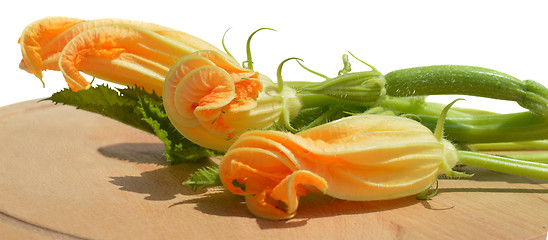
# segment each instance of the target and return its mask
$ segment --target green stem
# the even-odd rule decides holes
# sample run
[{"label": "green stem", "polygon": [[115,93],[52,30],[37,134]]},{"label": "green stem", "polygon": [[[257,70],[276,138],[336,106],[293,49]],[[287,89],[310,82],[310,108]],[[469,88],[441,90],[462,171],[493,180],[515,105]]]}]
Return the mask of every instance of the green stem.
[{"label": "green stem", "polygon": [[476,144],[472,144],[468,146],[475,151],[512,151],[535,150],[548,150],[548,140],[539,140],[538,141],[534,141],[512,142],[492,143]]},{"label": "green stem", "polygon": [[317,82],[301,81],[284,81],[284,83],[285,85],[294,89],[298,91],[299,91],[304,88],[312,85],[317,84]]},{"label": "green stem", "polygon": [[258,32],[262,30],[269,30],[276,31],[276,30],[269,28],[260,28],[252,33],[248,38],[246,46],[247,60],[244,62],[248,64],[244,66],[246,68],[253,71],[253,63],[251,53],[251,40],[254,35]]},{"label": "green stem", "polygon": [[514,101],[523,107],[543,116],[548,118],[548,89],[536,82],[530,80],[522,81],[509,75],[493,70],[479,67],[455,65],[436,65],[396,70],[385,75],[386,83],[386,88],[388,96],[400,96],[398,97],[450,94],[467,95]]},{"label": "green stem", "polygon": [[[450,109],[445,122],[445,137],[455,142],[464,144],[495,143],[529,141],[545,140],[548,135],[548,119],[542,117],[536,114],[530,112],[526,112],[506,114],[493,114],[473,115],[458,109]],[[407,98],[396,98],[388,97],[381,103],[381,107],[399,113],[416,115],[419,118],[422,124],[434,131],[436,125],[444,105],[436,103],[426,102],[419,99]],[[372,106],[373,102],[360,103],[341,99],[320,94],[299,94],[301,100],[303,104],[303,108],[327,106],[330,105],[351,106],[358,111],[355,113],[362,113]]]},{"label": "green stem", "polygon": [[532,162],[534,162],[548,164],[548,153],[524,153],[522,154],[509,154],[499,155],[501,156],[516,159]]},{"label": "green stem", "polygon": [[293,57],[292,58],[288,58],[281,62],[278,67],[277,69],[276,76],[277,76],[278,92],[280,92],[281,93],[284,87],[284,81],[282,75],[282,70],[284,63],[290,60],[297,60],[297,62],[301,61],[301,59]]},{"label": "green stem", "polygon": [[321,125],[325,123],[329,122],[330,118],[331,117],[339,112],[339,109],[333,108],[329,108],[328,110],[322,113],[322,114],[307,125],[299,129],[299,131],[301,131],[314,127]]},{"label": "green stem", "polygon": [[225,39],[227,32],[232,28],[228,28],[223,35],[222,40],[222,46],[224,50],[227,54],[228,55],[233,58],[235,57],[229,52],[229,51],[225,44]]},{"label": "green stem", "polygon": [[[529,112],[522,112],[520,113],[483,115],[464,117],[447,117],[445,124],[445,128],[446,138],[463,144],[506,142],[544,140],[548,135],[548,119],[542,117],[536,114]],[[438,118],[434,116],[418,115],[421,119],[421,123],[431,129],[435,129],[436,123]]]},{"label": "green stem", "polygon": [[306,85],[300,85],[298,90],[302,93],[322,94],[345,100],[363,103],[368,102],[375,102],[378,100],[383,98],[385,94],[384,86],[385,84],[385,80],[380,72],[374,71],[366,71],[364,72],[348,73],[337,77],[328,79],[318,83]]},{"label": "green stem", "polygon": [[318,107],[332,105],[350,105],[363,106],[364,111],[373,103],[369,102],[361,103],[357,102],[349,101],[323,94],[305,93],[298,94],[304,109],[305,108],[314,107]]},{"label": "green stem", "polygon": [[517,175],[535,178],[544,179],[548,179],[548,164],[533,162],[526,161],[509,158],[474,152],[466,151],[458,151],[459,164],[461,164],[479,167],[501,172]]},{"label": "green stem", "polygon": [[[453,141],[466,144],[529,141],[545,140],[548,135],[548,119],[530,112],[513,113],[509,114],[483,113],[476,115],[465,109],[453,108],[449,110],[445,125],[445,133],[447,138]],[[439,117],[444,105],[437,103],[425,102],[420,99],[387,97],[381,104],[381,107],[400,113],[413,114],[420,118],[422,124],[434,130]]]},{"label": "green stem", "polygon": [[297,61],[300,66],[304,69],[313,74],[323,78],[325,79],[329,79],[329,77],[325,75],[304,66],[305,65],[300,62],[302,61]]},{"label": "green stem", "polygon": [[[416,97],[408,97],[404,98],[396,97],[386,97],[380,105],[382,107],[397,112],[419,115],[426,115],[435,117],[439,117],[442,111],[446,105],[438,103],[428,102],[424,101],[424,98]],[[448,117],[468,117],[472,116],[467,109],[460,110],[459,108],[451,108],[448,112]]]}]

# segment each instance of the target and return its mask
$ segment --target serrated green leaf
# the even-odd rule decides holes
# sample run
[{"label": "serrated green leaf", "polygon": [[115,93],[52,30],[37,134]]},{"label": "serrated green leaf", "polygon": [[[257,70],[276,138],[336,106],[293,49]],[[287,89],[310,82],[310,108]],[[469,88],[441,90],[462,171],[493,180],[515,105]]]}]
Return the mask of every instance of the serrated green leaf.
[{"label": "serrated green leaf", "polygon": [[50,100],[57,104],[61,104],[75,106],[76,108],[100,114],[123,123],[156,135],[165,144],[166,148],[164,153],[169,163],[174,164],[184,161],[197,161],[216,154],[215,151],[198,146],[182,136],[173,126],[167,116],[164,109],[161,97],[154,93],[150,93],[139,87],[134,88],[112,89],[105,85],[98,85],[85,90],[75,92],[70,89],[65,89],[59,92],[55,93],[50,97],[43,100]]},{"label": "serrated green leaf", "polygon": [[129,88],[117,89],[123,97],[129,100],[137,102],[140,98],[146,98],[150,101],[156,105],[161,106],[163,106],[162,98],[154,92],[151,93],[146,91],[144,88],[137,86],[134,88]]},{"label": "serrated green leaf", "polygon": [[131,126],[148,132],[153,133],[153,129],[145,122],[141,120],[141,114],[135,109],[138,103],[137,99],[122,96],[119,92],[105,85],[99,85],[88,89],[75,92],[70,89],[63,89],[63,90],[53,94],[50,98],[43,99],[52,101],[57,104],[61,104],[74,106],[78,109],[86,110],[87,111],[97,113]]},{"label": "serrated green leaf", "polygon": [[207,166],[209,167],[204,167],[199,169],[188,178],[182,185],[187,185],[191,186],[193,191],[195,191],[199,188],[204,188],[218,186],[223,186],[219,176],[219,167],[213,167]]},{"label": "serrated green leaf", "polygon": [[171,123],[162,105],[158,105],[155,100],[144,96],[141,96],[138,101],[139,104],[137,108],[140,110],[143,120],[149,124],[158,138],[164,142],[166,149],[164,153],[167,159],[167,161],[173,164],[179,163],[182,161],[196,161],[201,160],[214,154],[214,151],[195,144],[181,135]]}]

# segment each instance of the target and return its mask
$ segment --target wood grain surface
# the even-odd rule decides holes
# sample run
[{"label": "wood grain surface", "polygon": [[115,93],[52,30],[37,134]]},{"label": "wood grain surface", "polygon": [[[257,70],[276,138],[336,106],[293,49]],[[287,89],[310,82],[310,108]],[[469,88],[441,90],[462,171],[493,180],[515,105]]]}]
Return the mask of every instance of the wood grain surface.
[{"label": "wood grain surface", "polygon": [[548,181],[519,177],[471,167],[459,169],[476,175],[469,179],[440,179],[439,194],[431,200],[419,201],[412,197],[386,201],[354,202],[335,199],[320,195],[313,195],[302,198],[296,218],[286,221],[271,221],[254,218],[247,210],[242,198],[218,188],[194,192],[188,187],[181,184],[193,171],[202,166],[217,164],[215,159],[199,164],[166,165],[163,155],[164,145],[153,136],[99,115],[47,102],[28,101],[0,108],[0,239],[262,239],[528,239],[545,239],[548,228]]}]

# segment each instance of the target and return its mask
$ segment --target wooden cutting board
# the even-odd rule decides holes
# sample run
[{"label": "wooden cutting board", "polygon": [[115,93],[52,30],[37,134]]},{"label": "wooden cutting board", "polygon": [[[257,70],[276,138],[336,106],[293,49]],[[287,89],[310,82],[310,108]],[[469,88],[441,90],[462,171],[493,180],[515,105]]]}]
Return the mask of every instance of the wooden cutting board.
[{"label": "wooden cutting board", "polygon": [[28,101],[0,108],[0,239],[247,239],[540,239],[545,240],[548,227],[548,181],[515,176],[469,167],[461,169],[476,175],[469,179],[443,179],[439,181],[439,194],[431,200],[421,201],[411,197],[387,201],[353,202],[334,199],[326,196],[316,195],[303,198],[295,218],[287,221],[271,221],[254,218],[247,210],[242,198],[218,188],[195,192],[181,184],[195,169],[215,162],[169,166],[162,155],[164,148],[161,142],[149,134],[104,117],[68,106],[54,105],[49,102]]}]

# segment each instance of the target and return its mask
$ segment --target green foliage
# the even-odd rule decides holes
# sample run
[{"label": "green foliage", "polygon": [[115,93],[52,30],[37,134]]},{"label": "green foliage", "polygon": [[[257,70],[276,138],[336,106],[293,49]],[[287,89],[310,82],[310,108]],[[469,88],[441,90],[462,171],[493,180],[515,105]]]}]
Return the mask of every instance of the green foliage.
[{"label": "green foliage", "polygon": [[189,177],[189,179],[182,183],[185,185],[187,185],[191,186],[193,191],[194,191],[201,187],[203,188],[208,187],[218,186],[222,186],[222,183],[219,176],[219,168],[217,167],[211,167],[207,166],[209,167],[204,167],[199,169]]},{"label": "green foliage", "polygon": [[151,92],[148,92],[142,88],[136,86],[135,88],[123,88],[117,89],[123,97],[129,100],[133,101],[137,101],[142,98],[146,98],[147,99],[156,105],[161,106],[163,106],[162,98],[154,92],[150,93]]},{"label": "green foliage", "polygon": [[138,102],[139,104],[137,108],[140,110],[143,120],[151,126],[156,136],[163,141],[166,148],[164,154],[169,162],[173,164],[179,163],[182,161],[198,161],[214,154],[214,150],[207,149],[197,145],[182,136],[171,123],[166,114],[163,105],[158,105],[154,99],[142,96]]},{"label": "green foliage", "polygon": [[[88,89],[75,92],[67,88],[53,94],[50,98],[43,99],[52,101],[57,104],[61,104],[74,106],[78,109],[86,110],[90,112],[97,113],[131,126],[148,132],[153,134],[153,130],[147,122],[142,121],[140,113],[136,108],[138,104],[138,99],[124,95],[122,95],[116,90],[104,85],[100,85]],[[125,93],[130,93],[128,89]],[[141,90],[133,90],[136,91],[143,91]]]},{"label": "green foliage", "polygon": [[182,136],[173,126],[169,120],[163,106],[161,97],[154,93],[150,93],[141,88],[112,89],[104,85],[98,85],[89,89],[76,92],[69,89],[65,89],[59,92],[55,93],[50,97],[43,100],[50,100],[57,104],[62,104],[74,106],[79,109],[100,114],[123,123],[156,135],[164,144],[166,148],[164,153],[169,163],[174,164],[184,161],[196,161],[201,160],[216,153],[212,150],[198,146]]}]

